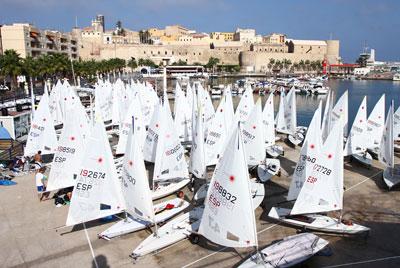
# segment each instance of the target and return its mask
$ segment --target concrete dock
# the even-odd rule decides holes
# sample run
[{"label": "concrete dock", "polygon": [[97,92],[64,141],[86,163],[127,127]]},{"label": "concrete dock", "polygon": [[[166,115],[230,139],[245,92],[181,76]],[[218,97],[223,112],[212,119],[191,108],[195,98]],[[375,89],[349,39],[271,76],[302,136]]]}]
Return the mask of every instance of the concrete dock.
[{"label": "concrete dock", "polygon": [[[35,189],[34,174],[14,178],[18,184],[14,186],[0,186],[0,267],[95,267],[87,239],[82,225],[57,229],[65,224],[69,206],[55,207],[54,200],[39,202]],[[382,165],[374,159],[372,168],[368,169],[355,162],[345,163],[345,172],[344,217],[372,229],[368,237],[345,237],[325,235],[320,236],[329,241],[332,252],[332,256],[315,256],[303,264],[302,267],[400,267],[400,195],[399,188],[388,191],[382,180]],[[144,239],[151,233],[148,229],[107,241],[97,238],[97,234],[113,224],[94,221],[86,224],[88,233],[99,267],[232,267],[239,263],[252,252],[253,248],[241,249],[224,248],[201,238],[199,244],[195,245],[188,240],[184,240],[155,254],[144,257],[134,262],[128,255]],[[284,145],[286,155],[281,159],[282,171],[281,177],[274,177],[272,181],[265,184],[266,193],[264,203],[265,209],[257,208],[256,215],[259,244],[261,248],[274,241],[296,233],[296,229],[277,224],[267,217],[270,207],[284,200],[290,181],[288,175],[292,174],[299,155],[299,147],[294,149]],[[185,189],[189,201],[193,193]],[[400,161],[397,157],[396,164]]]}]

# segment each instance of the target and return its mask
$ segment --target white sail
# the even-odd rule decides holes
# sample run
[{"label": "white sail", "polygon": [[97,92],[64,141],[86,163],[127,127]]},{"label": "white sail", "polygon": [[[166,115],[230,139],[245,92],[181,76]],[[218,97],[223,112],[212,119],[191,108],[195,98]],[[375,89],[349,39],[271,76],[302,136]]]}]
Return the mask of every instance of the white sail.
[{"label": "white sail", "polygon": [[242,131],[242,135],[245,148],[246,156],[247,161],[248,165],[258,165],[263,163],[266,156],[265,147],[263,146],[264,142],[263,132],[261,98],[258,98],[256,103],[243,126]]},{"label": "white sail", "polygon": [[389,106],[389,111],[386,120],[380,145],[380,149],[378,157],[380,162],[383,164],[388,167],[394,168],[394,147],[393,126],[393,117],[394,113],[393,112],[394,108],[393,101],[390,107]]},{"label": "white sail", "polygon": [[205,206],[198,232],[211,241],[217,244],[229,247],[247,247],[257,245],[256,226],[251,194],[250,183],[243,143],[239,127],[237,127],[231,136],[223,154],[222,158],[217,165],[211,180],[205,201]]},{"label": "white sail", "polygon": [[393,116],[393,137],[395,141],[396,141],[400,140],[400,106],[399,106]]},{"label": "white sail", "polygon": [[156,156],[156,151],[160,129],[162,111],[163,109],[161,104],[157,104],[152,115],[152,117],[149,125],[144,143],[143,150],[144,159],[149,162],[153,162],[154,163]]},{"label": "white sail", "polygon": [[161,116],[160,131],[158,136],[158,140],[157,144],[153,178],[155,180],[166,180],[178,178],[188,178],[188,169],[187,164],[185,159],[184,150],[175,131],[172,118],[171,113],[168,111],[169,107],[163,105]]},{"label": "white sail", "polygon": [[311,174],[307,177],[290,214],[294,215],[303,214],[326,212],[330,211],[341,210],[343,206],[343,129],[341,120],[336,122],[336,127],[333,128],[316,159]]},{"label": "white sail", "polygon": [[365,152],[368,146],[370,137],[367,136],[367,106],[366,97],[364,97],[360,105],[352,126],[349,133],[345,147],[344,152],[344,156],[346,156]]},{"label": "white sail", "polygon": [[289,189],[287,200],[295,200],[299,194],[300,191],[303,186],[304,182],[312,172],[314,165],[322,146],[321,133],[320,127],[321,117],[321,112],[322,106],[321,101],[319,105],[315,112],[313,117],[308,128],[308,130],[300,152],[300,156],[295,168]]},{"label": "white sail", "polygon": [[[135,130],[131,122],[131,128],[129,131],[128,140],[126,145],[126,149],[123,162],[123,167],[121,179],[121,185],[122,193],[125,203],[126,210],[129,214],[141,219],[154,222],[154,210],[152,200],[152,194],[149,187],[149,182],[146,171],[143,158],[140,140],[141,138]],[[134,120],[134,125],[136,125],[136,120]]]},{"label": "white sail", "polygon": [[120,182],[116,170],[111,150],[103,122],[101,120],[97,120],[86,143],[84,155],[75,182],[66,224],[68,226],[100,218],[118,213],[124,209],[124,204],[120,186]]},{"label": "white sail", "polygon": [[[202,111],[201,107],[198,111],[197,116],[193,116],[193,120],[195,120],[195,127],[192,134],[192,144],[190,156],[190,160],[189,171],[197,178],[206,178],[206,161],[205,157],[204,138],[204,120],[202,116]],[[194,100],[193,104],[196,102]]]},{"label": "white sail", "polygon": [[58,144],[55,130],[52,117],[50,113],[49,106],[49,96],[46,94],[44,94],[41,99],[38,108],[34,113],[34,117],[30,128],[24,153],[25,156],[31,156],[35,154],[39,151],[42,151],[42,154],[49,154],[54,153],[56,149]]},{"label": "white sail", "polygon": [[175,95],[174,114],[175,118],[174,119],[175,128],[178,135],[182,141],[187,141],[191,140],[191,136],[190,138],[192,125],[191,116],[191,109],[190,104],[185,96],[178,83],[177,83],[175,91]]},{"label": "white sail", "polygon": [[322,141],[325,141],[330,131],[330,127],[332,108],[332,96],[331,91],[329,91],[327,97],[325,105],[324,113],[322,123]]},{"label": "white sail", "polygon": [[135,122],[135,135],[136,139],[139,139],[138,144],[139,142],[141,148],[143,148],[146,137],[145,123],[142,115],[142,111],[140,106],[140,102],[138,96],[134,96],[130,106],[128,110],[125,115],[119,134],[119,138],[116,150],[116,154],[123,154],[125,151],[127,143],[129,132],[132,126],[132,117]]},{"label": "white sail", "polygon": [[347,135],[348,123],[348,93],[347,89],[339,99],[336,104],[332,110],[331,116],[330,129],[334,128],[334,127],[336,123],[340,119],[342,120],[343,128],[343,132],[346,136]]},{"label": "white sail", "polygon": [[219,105],[216,111],[215,115],[209,128],[206,142],[205,146],[206,154],[206,159],[207,165],[215,165],[222,154],[226,140],[226,137],[231,128],[233,116],[232,100],[229,92],[227,95],[223,96],[220,101]]},{"label": "white sail", "polygon": [[262,115],[262,121],[263,125],[265,146],[267,147],[271,146],[275,144],[275,135],[274,114],[274,109],[273,94],[271,93],[266,101]]},{"label": "white sail", "polygon": [[383,94],[376,104],[368,118],[367,125],[367,134],[368,148],[372,149],[376,147],[379,147],[383,132],[384,128],[385,120],[385,94]]},{"label": "white sail", "polygon": [[288,133],[287,126],[285,120],[285,107],[286,107],[285,103],[286,103],[285,99],[285,95],[284,91],[281,91],[280,95],[280,99],[278,111],[277,115],[275,119],[276,126],[276,130],[279,132],[286,133],[286,134]]},{"label": "white sail", "polygon": [[284,119],[285,117],[286,130],[288,134],[293,134],[296,132],[297,124],[297,115],[296,100],[296,96],[295,89],[292,88],[289,92],[285,98],[285,110]]},{"label": "white sail", "polygon": [[56,85],[57,86],[54,86],[50,94],[49,99],[49,106],[50,112],[52,116],[54,123],[54,125],[62,124],[63,122],[63,117],[60,104],[60,87],[62,87],[61,82],[58,81]]},{"label": "white sail", "polygon": [[238,122],[244,123],[247,119],[254,106],[253,91],[253,89],[249,86],[248,86],[241,98],[239,103],[236,109],[235,116],[235,121],[240,121]]},{"label": "white sail", "polygon": [[74,109],[70,110],[67,110],[66,116],[66,120],[64,124],[58,147],[54,157],[50,171],[48,182],[46,190],[51,191],[68,187],[75,185],[75,178],[80,170],[78,169],[83,157],[85,144],[85,140],[89,135],[89,128],[80,124],[79,119]]}]

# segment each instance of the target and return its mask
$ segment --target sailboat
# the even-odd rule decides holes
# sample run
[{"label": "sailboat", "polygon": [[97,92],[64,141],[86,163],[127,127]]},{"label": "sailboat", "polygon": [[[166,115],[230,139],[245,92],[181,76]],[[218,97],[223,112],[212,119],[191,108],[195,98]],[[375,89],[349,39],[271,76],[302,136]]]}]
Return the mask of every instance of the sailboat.
[{"label": "sailboat", "polygon": [[367,135],[367,106],[366,97],[364,97],[360,105],[349,134],[346,143],[344,151],[344,156],[348,156],[351,155],[354,159],[363,164],[371,168],[372,163],[372,159],[371,155],[367,151],[370,136],[369,138]]},{"label": "sailboat", "polygon": [[221,99],[217,109],[214,117],[209,128],[205,146],[206,156],[206,162],[207,166],[213,165],[217,164],[218,160],[222,155],[224,146],[226,141],[226,137],[231,129],[232,124],[234,115],[233,110],[231,92],[225,91],[224,95]]},{"label": "sailboat", "polygon": [[69,226],[89,221],[119,213],[124,209],[124,204],[120,186],[120,183],[114,163],[112,154],[103,122],[99,117],[91,131],[90,137],[87,138],[81,163],[75,180],[75,184],[68,213],[66,225]]},{"label": "sailboat", "polygon": [[288,193],[287,199],[288,201],[296,199],[300,191],[303,186],[304,182],[312,172],[314,164],[322,147],[322,141],[320,133],[321,112],[322,106],[321,101],[311,121],[306,135],[305,140],[300,151],[300,156],[295,168],[294,171]]},{"label": "sailboat", "polygon": [[175,118],[174,122],[177,133],[179,137],[182,142],[190,142],[191,138],[191,130],[192,126],[191,111],[190,103],[188,103],[187,99],[184,94],[184,93],[177,82],[175,91],[175,95],[174,114]]},{"label": "sailboat", "polygon": [[[205,202],[205,206],[198,232],[209,240],[220,245],[232,247],[249,247],[257,245],[257,240],[256,225],[253,204],[251,196],[251,190],[244,145],[239,125],[232,134],[226,147],[223,156],[217,165],[212,177]],[[240,217],[240,221],[236,220]]]},{"label": "sailboat", "polygon": [[169,106],[163,104],[159,126],[159,131],[153,175],[153,199],[159,199],[179,190],[185,186],[190,182],[189,177],[187,164],[185,159],[184,150],[175,131],[174,125]]},{"label": "sailboat", "polygon": [[[254,106],[253,91],[252,87],[249,84],[241,98],[239,103],[236,109],[235,116],[235,121],[240,121],[238,122],[244,123],[248,119],[249,115],[252,110]],[[229,92],[231,91],[229,87]]]},{"label": "sailboat", "polygon": [[49,97],[46,92],[42,96],[37,109],[34,113],[33,118],[29,132],[25,149],[24,150],[24,156],[32,156],[39,151],[41,151],[43,155],[48,154],[52,154],[56,151],[58,144],[56,133],[54,128],[53,119],[50,112],[49,105]]},{"label": "sailboat", "polygon": [[170,199],[153,205],[152,196],[142,153],[140,135],[142,134],[136,130],[134,119],[129,132],[123,163],[123,170],[121,178],[121,187],[126,209],[126,218],[119,221],[98,235],[101,238],[108,239],[147,228],[152,225],[156,225],[167,220],[188,207],[189,203],[179,198]]},{"label": "sailboat", "polygon": [[348,91],[346,90],[339,99],[336,104],[333,108],[330,115],[330,122],[329,126],[331,130],[339,120],[342,120],[343,130],[343,134],[347,134],[348,128]]},{"label": "sailboat", "polygon": [[[268,98],[265,104],[262,116],[263,119],[262,119],[264,134],[266,150],[267,154],[273,158],[275,158],[279,156],[284,154],[284,151],[282,146],[275,143],[280,138],[275,135],[274,112],[274,106],[273,97],[274,97],[273,93],[271,93]],[[283,101],[282,99],[281,102]]]},{"label": "sailboat", "polygon": [[297,117],[296,96],[296,92],[294,88],[292,88],[287,95],[285,99],[285,115],[284,115],[287,127],[288,133],[288,141],[294,145],[296,146],[301,144],[303,142],[307,128],[299,126],[297,126]]},{"label": "sailboat", "polygon": [[386,120],[380,145],[379,161],[385,165],[386,167],[383,173],[383,179],[385,183],[388,187],[390,189],[399,184],[400,184],[400,174],[399,167],[395,166],[394,159],[394,132],[393,128],[394,124],[393,125],[394,119],[394,104],[392,100]]},{"label": "sailboat", "polygon": [[129,132],[132,125],[132,117],[134,117],[135,123],[135,133],[136,133],[135,137],[139,139],[139,143],[142,149],[143,148],[146,137],[145,123],[143,119],[142,112],[138,95],[135,95],[132,100],[121,125],[119,133],[119,138],[116,150],[116,155],[123,154],[125,151]]},{"label": "sailboat", "polygon": [[320,152],[315,159],[306,159],[314,164],[311,172],[304,182],[297,199],[292,209],[272,207],[268,215],[269,217],[287,224],[311,230],[341,234],[356,234],[368,232],[369,228],[354,223],[350,221],[330,217],[319,213],[324,213],[334,211],[341,211],[343,207],[343,131],[342,122],[340,119],[331,131]]},{"label": "sailboat", "polygon": [[256,103],[248,117],[248,120],[244,124],[242,130],[243,139],[245,147],[247,162],[250,168],[257,168],[258,178],[263,182],[268,180],[279,172],[280,168],[280,161],[277,159],[272,159],[266,158],[266,152],[264,146],[260,146],[260,144],[264,144],[265,139],[264,135],[263,126],[263,117],[261,103],[261,98],[259,98]]},{"label": "sailboat", "polygon": [[[192,117],[195,122],[195,126],[192,132],[192,143],[190,155],[190,161],[189,170],[196,178],[200,178],[204,179],[207,177],[206,170],[207,169],[205,156],[204,135],[204,120],[202,114],[202,109],[200,106],[197,111],[197,115],[195,114],[195,110],[193,106],[192,111],[193,114]],[[197,105],[197,100],[194,100],[192,106]]]},{"label": "sailboat", "polygon": [[378,158],[380,143],[383,133],[385,121],[385,94],[383,94],[376,104],[368,118],[367,123],[367,134],[369,143],[367,147],[369,152],[371,156],[377,159]]},{"label": "sailboat", "polygon": [[89,136],[89,127],[87,122],[79,122],[78,111],[77,109],[70,109],[72,110],[67,110],[66,117],[61,136],[59,140],[59,144],[53,160],[46,189],[47,191],[51,191],[76,185],[74,179],[79,171],[76,167],[80,165],[83,156],[86,138]]}]

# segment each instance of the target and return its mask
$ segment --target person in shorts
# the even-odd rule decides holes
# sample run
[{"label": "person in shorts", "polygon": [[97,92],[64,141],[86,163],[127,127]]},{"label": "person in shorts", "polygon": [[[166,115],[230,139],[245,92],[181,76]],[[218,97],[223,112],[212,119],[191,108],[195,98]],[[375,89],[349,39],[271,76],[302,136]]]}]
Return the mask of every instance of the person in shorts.
[{"label": "person in shorts", "polygon": [[45,196],[46,185],[47,179],[45,175],[44,174],[46,170],[46,167],[43,167],[39,169],[35,176],[35,181],[38,193],[39,200],[42,201]]}]

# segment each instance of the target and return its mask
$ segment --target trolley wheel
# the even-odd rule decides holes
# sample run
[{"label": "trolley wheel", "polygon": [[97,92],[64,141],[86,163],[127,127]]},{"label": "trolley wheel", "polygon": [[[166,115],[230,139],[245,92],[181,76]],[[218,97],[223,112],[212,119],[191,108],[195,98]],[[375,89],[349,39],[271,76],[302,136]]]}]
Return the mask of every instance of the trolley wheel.
[{"label": "trolley wheel", "polygon": [[196,244],[198,244],[200,239],[199,235],[193,234],[192,235],[191,233],[190,238],[191,243]]},{"label": "trolley wheel", "polygon": [[184,197],[184,192],[182,191],[178,191],[177,193],[177,197],[182,198]]}]

